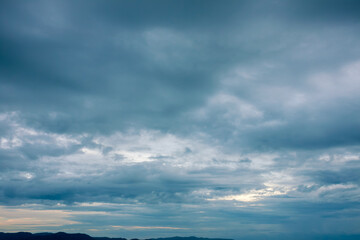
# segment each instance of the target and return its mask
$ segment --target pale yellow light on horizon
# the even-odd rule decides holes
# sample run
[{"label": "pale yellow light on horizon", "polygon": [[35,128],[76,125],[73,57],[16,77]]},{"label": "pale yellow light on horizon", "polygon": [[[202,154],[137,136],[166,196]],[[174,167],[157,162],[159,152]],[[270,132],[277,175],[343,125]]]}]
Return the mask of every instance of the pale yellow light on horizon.
[{"label": "pale yellow light on horizon", "polygon": [[71,220],[74,216],[79,215],[108,215],[109,213],[102,211],[86,211],[52,210],[48,210],[34,209],[28,208],[10,207],[0,206],[0,231],[4,231],[8,232],[15,231],[30,231],[39,229],[39,227],[59,227],[67,225],[82,224],[82,223],[77,221]]},{"label": "pale yellow light on horizon", "polygon": [[19,230],[25,231],[26,230],[30,230],[37,227],[55,227],[74,224],[79,224],[79,222],[68,219],[71,217],[72,213],[68,211],[58,210],[39,210],[31,209],[11,208],[0,206],[0,210],[1,214],[0,219],[0,229],[8,231]]},{"label": "pale yellow light on horizon", "polygon": [[233,195],[229,195],[221,197],[211,198],[210,198],[206,200],[213,201],[230,201],[232,200],[242,202],[255,202],[263,199],[267,197],[275,196],[286,195],[291,189],[287,187],[281,187],[271,184],[267,183],[269,184],[265,184],[266,188],[261,189],[257,190],[250,190],[249,192],[241,194]]}]

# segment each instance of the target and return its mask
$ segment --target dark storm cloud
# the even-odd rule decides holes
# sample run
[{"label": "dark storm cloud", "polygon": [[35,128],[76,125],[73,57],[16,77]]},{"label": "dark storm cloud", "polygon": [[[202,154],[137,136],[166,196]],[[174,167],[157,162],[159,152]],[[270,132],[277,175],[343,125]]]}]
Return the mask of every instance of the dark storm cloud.
[{"label": "dark storm cloud", "polygon": [[346,168],[348,169],[343,169],[336,171],[318,171],[310,174],[313,176],[322,184],[332,184],[351,183],[359,184],[360,180],[360,177],[355,173],[360,172],[358,168]]},{"label": "dark storm cloud", "polygon": [[[270,146],[278,148],[285,147],[315,148],[340,145],[357,144],[359,137],[355,129],[359,128],[356,113],[347,107],[352,100],[347,100],[335,106],[321,107],[315,112],[300,108],[295,116],[289,116],[278,108],[277,103],[264,105],[262,98],[273,97],[256,95],[260,86],[269,86],[287,85],[294,89],[312,90],[300,83],[311,73],[326,66],[339,66],[339,62],[356,60],[360,48],[349,46],[359,36],[350,30],[344,31],[340,20],[328,25],[326,19],[332,16],[336,19],[347,13],[354,18],[358,6],[350,1],[340,5],[336,1],[311,3],[295,2],[265,2],[231,1],[225,4],[214,1],[180,1],[170,4],[166,1],[140,4],[128,1],[103,3],[98,1],[82,2],[38,2],[17,4],[8,2],[4,3],[1,25],[2,51],[1,55],[3,111],[21,111],[28,123],[39,128],[57,132],[110,132],[132,126],[148,127],[183,132],[182,124],[193,130],[200,127],[188,118],[186,113],[202,106],[219,88],[220,75],[236,66],[256,68],[257,63],[282,64],[286,65],[268,72],[255,83],[250,83],[239,76],[241,85],[230,92],[236,96],[252,103],[266,114],[260,122],[280,119],[286,121],[285,125],[256,129],[239,129],[247,135],[250,146],[259,147]],[[205,122],[205,126],[214,128],[213,135],[221,139],[230,138],[232,126],[222,120],[211,117],[211,122]],[[338,32],[348,35],[347,44],[339,46]],[[318,31],[320,27],[302,19],[314,19],[315,23],[324,20],[324,31]],[[317,47],[318,42],[325,38],[327,47]],[[312,42],[316,45],[310,54],[312,46],[307,49],[303,47]],[[296,56],[296,51],[305,51],[304,56]],[[339,132],[345,135],[341,138],[336,137]],[[336,31],[325,31],[333,26]],[[288,96],[277,101],[288,101]],[[356,27],[356,23],[350,21],[351,27]],[[316,121],[312,120],[315,114],[319,116]],[[348,115],[345,122],[341,115]],[[265,8],[273,9],[273,13]],[[287,25],[285,19],[291,21]],[[259,14],[263,17],[255,18]]]},{"label": "dark storm cloud", "polygon": [[[126,123],[139,122],[143,125],[157,127],[169,127],[169,121],[174,121],[180,113],[195,105],[201,103],[203,96],[211,91],[214,85],[214,80],[207,67],[214,66],[214,59],[207,59],[208,47],[200,47],[203,41],[190,39],[190,33],[176,33],[177,22],[184,22],[173,14],[180,9],[172,4],[170,11],[163,11],[155,6],[162,6],[166,9],[166,2],[159,2],[160,5],[146,3],[140,10],[134,2],[111,2],[107,5],[94,1],[89,4],[79,2],[72,6],[67,2],[60,3],[52,2],[25,3],[21,5],[8,3],[4,4],[2,20],[2,72],[3,98],[7,103],[3,110],[15,109],[20,110],[28,116],[29,121],[41,122],[39,127],[45,127],[54,131],[83,131],[108,128],[112,130]],[[58,113],[57,119],[52,119],[47,116],[49,111]],[[175,23],[163,21],[168,16],[173,16]],[[218,62],[227,55],[215,53]],[[163,55],[158,63],[156,52]],[[198,16],[195,10],[188,18]],[[142,13],[142,9],[149,13],[148,17]],[[166,26],[158,25],[157,22],[164,22]],[[199,8],[206,3],[200,2]],[[228,6],[227,10],[235,9]],[[213,19],[205,14],[207,19]]]},{"label": "dark storm cloud", "polygon": [[176,175],[167,173],[172,169],[160,170],[156,170],[160,166],[136,165],[132,167],[124,167],[115,171],[106,172],[106,176],[99,178],[91,176],[66,180],[62,178],[54,178],[55,172],[36,172],[36,177],[33,179],[27,179],[21,176],[15,175],[13,171],[6,174],[2,174],[2,181],[1,188],[4,198],[2,198],[3,203],[14,204],[10,201],[15,200],[15,204],[20,199],[23,201],[36,202],[40,200],[48,200],[63,201],[67,203],[79,202],[98,201],[114,202],[123,201],[139,201],[147,203],[155,202],[186,202],[185,195],[192,190],[200,187],[205,184],[200,179],[192,178],[188,176]]},{"label": "dark storm cloud", "polygon": [[324,0],[318,0],[310,3],[310,1],[295,1],[290,12],[303,21],[307,20],[304,15],[309,17],[309,20],[315,21],[318,20],[324,21],[324,23],[336,23],[353,22],[359,20],[359,12],[360,6],[358,1],[354,0],[350,0],[340,1],[332,0],[328,1]]}]

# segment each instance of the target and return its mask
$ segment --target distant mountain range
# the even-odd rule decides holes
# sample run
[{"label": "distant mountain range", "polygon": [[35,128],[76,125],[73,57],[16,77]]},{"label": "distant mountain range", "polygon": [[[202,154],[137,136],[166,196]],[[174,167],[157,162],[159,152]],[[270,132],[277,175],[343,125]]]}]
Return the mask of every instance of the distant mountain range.
[{"label": "distant mountain range", "polygon": [[[63,232],[53,233],[32,233],[26,232],[10,233],[6,233],[0,232],[0,240],[128,240],[125,238],[119,238],[97,237],[92,237],[86,234],[78,233],[72,234]],[[159,238],[145,239],[148,240],[232,240],[230,239],[208,238],[200,238],[192,236],[190,237],[177,237],[163,238]],[[137,239],[130,239],[133,240],[139,240]]]}]

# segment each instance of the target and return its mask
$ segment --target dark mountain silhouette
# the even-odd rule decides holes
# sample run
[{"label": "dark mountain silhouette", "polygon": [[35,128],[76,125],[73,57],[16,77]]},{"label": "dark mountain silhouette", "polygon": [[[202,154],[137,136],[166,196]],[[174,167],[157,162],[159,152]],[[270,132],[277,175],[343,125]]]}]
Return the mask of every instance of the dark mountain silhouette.
[{"label": "dark mountain silhouette", "polygon": [[93,239],[98,240],[128,240],[125,238],[116,238],[102,237],[92,237]]},{"label": "dark mountain silhouette", "polygon": [[75,234],[70,234],[62,232],[54,233],[38,233],[34,234],[27,232],[19,232],[17,233],[0,233],[0,240],[94,240],[93,238],[88,235],[84,234],[77,233]]},{"label": "dark mountain silhouette", "polygon": [[177,237],[161,238],[157,238],[145,239],[148,240],[233,240],[231,239],[214,238],[204,238],[192,236],[188,237],[181,237],[175,236]]},{"label": "dark mountain silhouette", "polygon": [[[77,233],[73,234],[65,233],[66,232],[50,233],[46,232],[42,233],[37,233],[33,234],[28,232],[8,233],[6,233],[0,232],[0,240],[128,240],[125,238],[119,238],[97,237],[92,237],[86,234]],[[207,238],[200,238],[192,236],[190,237],[177,237],[161,238],[157,238],[145,239],[148,240],[232,240],[230,239]]]}]

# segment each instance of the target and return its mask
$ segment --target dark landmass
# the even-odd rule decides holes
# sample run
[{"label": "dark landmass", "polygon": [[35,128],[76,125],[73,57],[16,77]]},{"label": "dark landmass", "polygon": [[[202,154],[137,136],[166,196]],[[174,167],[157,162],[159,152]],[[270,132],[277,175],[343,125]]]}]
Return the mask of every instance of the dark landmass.
[{"label": "dark landmass", "polygon": [[[119,238],[97,237],[92,237],[86,234],[78,233],[72,234],[63,232],[53,233],[46,233],[48,232],[40,233],[34,233],[34,234],[27,232],[10,233],[6,233],[0,232],[0,240],[128,240],[125,238]],[[230,239],[208,238],[200,238],[192,236],[190,237],[177,237],[161,238],[157,238],[145,239],[148,240],[232,240]],[[131,240],[137,240],[136,238]]]},{"label": "dark landmass", "polygon": [[215,238],[204,238],[192,236],[188,237],[177,237],[161,238],[157,238],[145,239],[148,240],[233,240],[231,239]]},{"label": "dark landmass", "polygon": [[[89,235],[77,233],[75,234],[70,234],[62,232],[54,233],[37,233],[33,234],[28,232],[19,232],[17,233],[0,233],[0,240],[93,240],[95,239],[89,236]],[[124,240],[126,239],[121,239]]]}]

